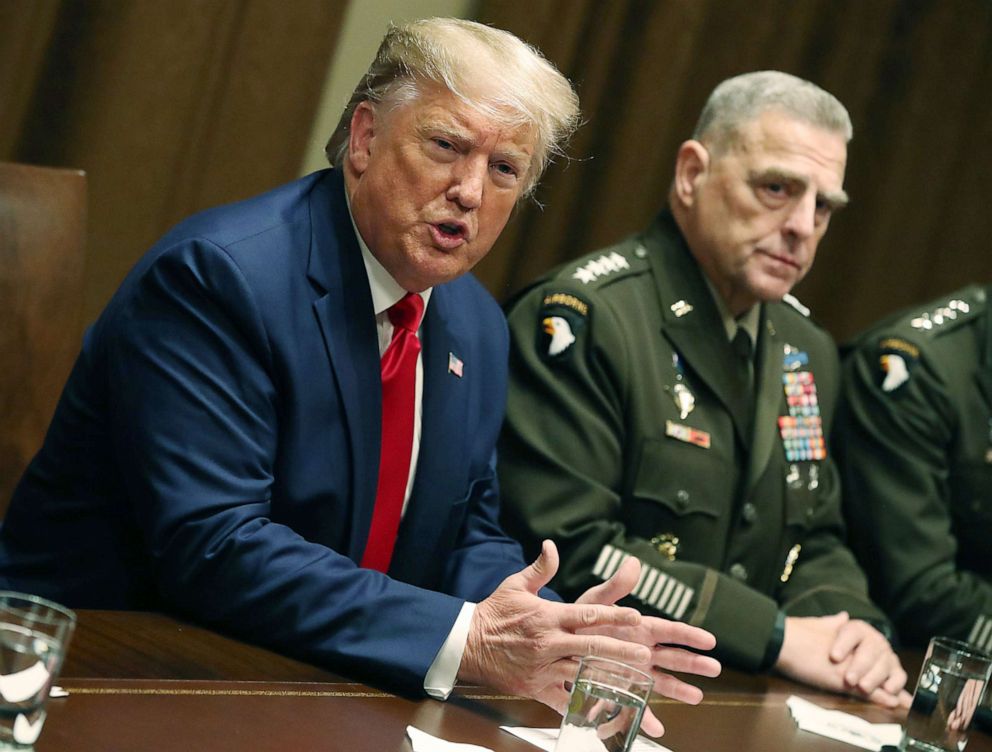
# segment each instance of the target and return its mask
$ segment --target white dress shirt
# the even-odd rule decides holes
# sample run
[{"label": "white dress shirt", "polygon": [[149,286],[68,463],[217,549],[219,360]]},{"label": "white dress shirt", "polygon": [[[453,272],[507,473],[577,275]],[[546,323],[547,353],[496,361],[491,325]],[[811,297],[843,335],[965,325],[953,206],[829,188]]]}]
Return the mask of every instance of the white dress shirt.
[{"label": "white dress shirt", "polygon": [[[475,604],[466,601],[445,641],[440,648],[425,677],[424,689],[432,697],[443,700],[449,696],[454,686],[467,639]],[[388,309],[406,295],[407,291],[398,284],[370,251],[351,219],[352,223],[362,253],[372,297],[377,329],[380,358],[391,341],[394,328],[387,314]],[[423,378],[423,368],[422,355],[418,355],[416,370],[415,400],[413,438],[409,474],[401,514],[405,514],[415,479],[421,433]],[[432,290],[428,289],[419,294],[423,297],[425,317]]]}]

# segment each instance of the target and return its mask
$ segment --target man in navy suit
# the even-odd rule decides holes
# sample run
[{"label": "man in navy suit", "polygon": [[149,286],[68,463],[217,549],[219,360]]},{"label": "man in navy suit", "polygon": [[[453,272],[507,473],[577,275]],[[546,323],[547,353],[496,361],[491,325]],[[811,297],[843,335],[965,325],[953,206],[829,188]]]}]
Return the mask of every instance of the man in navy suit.
[{"label": "man in navy suit", "polygon": [[[239,636],[403,692],[445,697],[456,679],[531,696],[563,709],[578,655],[593,653],[654,668],[660,692],[687,701],[699,701],[698,690],[663,673],[663,668],[715,675],[715,660],[659,644],[712,648],[711,634],[611,605],[637,583],[636,563],[569,606],[537,595],[557,568],[557,552],[548,541],[536,563],[525,568],[520,548],[499,529],[494,447],[504,408],[508,332],[497,304],[467,272],[491,248],[518,200],[525,196],[578,121],[577,101],[569,83],[541,55],[510,34],[470,22],[436,19],[391,29],[328,145],[333,167],[253,199],[199,214],[177,226],[141,259],[87,335],[43,447],[18,486],[0,536],[0,586],[29,590],[78,607],[169,608]],[[380,463],[398,452],[380,452],[383,417],[380,359],[395,333],[388,309],[412,292],[426,312],[419,330],[412,445],[401,463],[402,521],[379,571],[363,566],[376,513]],[[653,716],[644,730],[661,732]]]}]

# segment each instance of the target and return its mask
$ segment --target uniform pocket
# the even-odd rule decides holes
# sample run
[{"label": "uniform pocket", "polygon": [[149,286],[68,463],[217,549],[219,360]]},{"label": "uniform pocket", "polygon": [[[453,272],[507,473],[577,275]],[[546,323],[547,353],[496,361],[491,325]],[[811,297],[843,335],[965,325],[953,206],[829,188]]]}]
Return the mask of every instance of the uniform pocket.
[{"label": "uniform pocket", "polygon": [[785,513],[786,524],[791,527],[797,527],[805,530],[810,528],[814,519],[819,498],[818,489],[820,481],[819,475],[820,471],[818,463],[812,462],[798,462],[787,466],[786,475],[784,479]]},{"label": "uniform pocket", "polygon": [[679,517],[697,514],[716,518],[723,514],[733,494],[734,473],[732,467],[712,451],[674,440],[651,438],[643,442],[631,493],[636,499],[652,501],[662,505],[672,514]]}]

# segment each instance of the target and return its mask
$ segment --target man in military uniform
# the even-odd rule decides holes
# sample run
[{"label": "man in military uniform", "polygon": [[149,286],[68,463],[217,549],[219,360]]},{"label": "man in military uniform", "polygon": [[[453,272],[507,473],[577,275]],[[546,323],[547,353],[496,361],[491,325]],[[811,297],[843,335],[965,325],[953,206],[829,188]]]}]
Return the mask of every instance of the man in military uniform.
[{"label": "man in military uniform", "polygon": [[865,565],[874,595],[893,617],[902,640],[921,646],[935,633],[969,641],[984,650],[992,649],[992,370],[992,308],[987,301],[988,288],[971,286],[931,303],[894,316],[857,338],[844,362],[842,399],[838,412],[836,445],[846,493],[845,502],[852,545]]},{"label": "man in military uniform", "polygon": [[726,80],[710,96],[694,135],[678,151],[669,205],[646,232],[567,265],[527,289],[509,308],[512,335],[510,397],[500,456],[506,526],[535,551],[544,536],[556,540],[563,558],[555,586],[572,595],[609,576],[627,556],[642,561],[642,577],[628,602],[645,611],[703,626],[717,636],[717,651],[723,661],[749,670],[769,668],[820,687],[863,695],[890,707],[908,704],[904,672],[884,635],[871,624],[886,625],[884,614],[868,600],[864,575],[843,543],[838,474],[825,443],[839,382],[835,345],[788,292],[808,271],[833,211],[847,202],[842,186],[851,126],[846,110],[834,97],[808,82],[779,72],[759,72]]}]

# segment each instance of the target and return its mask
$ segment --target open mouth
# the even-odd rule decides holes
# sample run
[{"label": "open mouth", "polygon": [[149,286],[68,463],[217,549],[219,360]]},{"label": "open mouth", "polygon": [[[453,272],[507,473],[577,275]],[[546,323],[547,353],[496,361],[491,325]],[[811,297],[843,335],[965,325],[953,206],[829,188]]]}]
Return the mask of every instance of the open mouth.
[{"label": "open mouth", "polygon": [[464,234],[464,228],[460,225],[452,223],[440,223],[436,226],[443,235],[453,238],[461,238]]},{"label": "open mouth", "polygon": [[440,222],[429,226],[436,247],[446,251],[451,251],[462,245],[468,238],[466,225],[456,222]]}]

